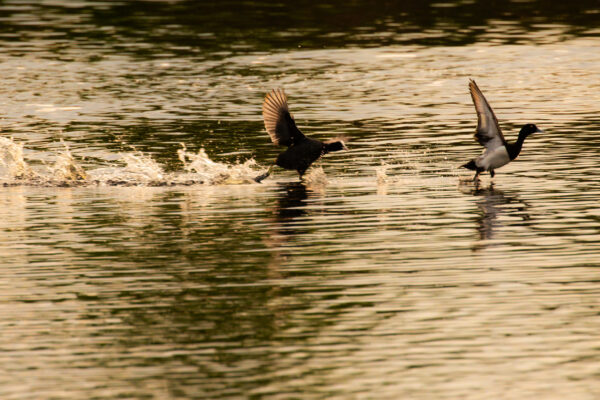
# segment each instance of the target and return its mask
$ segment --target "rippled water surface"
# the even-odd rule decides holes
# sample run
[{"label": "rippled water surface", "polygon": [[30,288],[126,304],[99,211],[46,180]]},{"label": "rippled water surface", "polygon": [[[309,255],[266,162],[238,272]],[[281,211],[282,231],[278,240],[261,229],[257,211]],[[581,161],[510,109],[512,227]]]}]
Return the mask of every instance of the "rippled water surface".
[{"label": "rippled water surface", "polygon": [[[0,130],[0,233],[0,399],[231,399],[236,398],[369,399],[596,399],[600,397],[600,171],[600,29],[600,8],[596,2],[406,2],[402,5],[366,2],[169,2],[7,1],[0,4]],[[265,93],[276,87],[285,87],[296,122],[306,134],[321,139],[345,135],[349,151],[327,155],[311,169],[302,184],[295,173],[279,169],[261,184],[251,182],[279,154],[264,130],[260,109]],[[473,184],[471,172],[457,167],[482,151],[472,137],[477,119],[467,87],[469,77],[475,79],[493,107],[508,140],[513,141],[522,123],[535,123],[546,132],[529,138],[518,160]]]}]

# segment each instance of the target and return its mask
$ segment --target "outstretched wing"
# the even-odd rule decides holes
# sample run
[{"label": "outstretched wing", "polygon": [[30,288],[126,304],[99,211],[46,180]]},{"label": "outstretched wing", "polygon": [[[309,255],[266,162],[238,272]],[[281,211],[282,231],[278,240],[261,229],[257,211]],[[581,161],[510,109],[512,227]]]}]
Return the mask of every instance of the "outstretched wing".
[{"label": "outstretched wing", "polygon": [[506,142],[503,136],[496,118],[495,114],[477,85],[474,80],[470,80],[469,85],[470,92],[478,117],[478,123],[475,137],[478,142],[489,150],[506,145]]},{"label": "outstretched wing", "polygon": [[288,146],[295,145],[306,138],[297,127],[293,118],[288,109],[287,101],[287,97],[282,89],[275,89],[266,95],[262,108],[264,124],[266,130],[269,134],[273,143],[277,145]]}]

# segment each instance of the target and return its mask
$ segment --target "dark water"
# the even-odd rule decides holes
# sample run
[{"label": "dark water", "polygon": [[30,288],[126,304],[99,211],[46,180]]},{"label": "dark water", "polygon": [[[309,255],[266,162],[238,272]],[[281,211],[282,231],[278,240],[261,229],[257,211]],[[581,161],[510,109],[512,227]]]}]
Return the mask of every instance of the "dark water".
[{"label": "dark water", "polygon": [[[600,206],[600,124],[598,96],[600,92],[600,5],[596,2],[366,2],[166,2],[10,1],[0,4],[1,163],[0,226],[0,399],[184,399],[191,398],[414,399],[595,399],[600,397]],[[314,138],[348,135],[350,151],[327,155],[299,184],[295,173],[279,170],[260,186],[247,180],[265,169],[278,154],[264,130],[260,109],[266,91],[285,87],[298,126]],[[481,152],[472,138],[477,119],[467,89],[468,78],[475,78],[496,112],[506,137],[513,141],[521,124],[533,121],[547,133],[529,138],[519,159],[474,186],[470,172],[456,168]]]}]

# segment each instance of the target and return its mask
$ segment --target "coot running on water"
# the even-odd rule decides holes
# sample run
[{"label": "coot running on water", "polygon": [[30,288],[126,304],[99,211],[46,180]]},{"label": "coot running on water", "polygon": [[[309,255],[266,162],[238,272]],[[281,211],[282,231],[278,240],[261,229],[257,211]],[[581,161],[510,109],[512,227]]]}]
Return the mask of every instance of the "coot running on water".
[{"label": "coot running on water", "polygon": [[[275,89],[266,95],[262,108],[265,128],[274,144],[288,147],[285,151],[279,154],[275,164],[285,169],[295,170],[299,173],[300,179],[311,164],[326,153],[347,149],[343,140],[337,139],[325,142],[306,137],[297,127],[293,118],[288,109],[287,97],[282,89]],[[256,182],[260,182],[270,175],[274,166],[271,166],[267,172],[254,178]]]}]

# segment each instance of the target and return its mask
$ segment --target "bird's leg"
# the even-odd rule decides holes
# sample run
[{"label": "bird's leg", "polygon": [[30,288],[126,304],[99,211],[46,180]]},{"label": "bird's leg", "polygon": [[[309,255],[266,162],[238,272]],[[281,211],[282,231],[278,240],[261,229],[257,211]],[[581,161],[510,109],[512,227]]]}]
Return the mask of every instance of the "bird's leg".
[{"label": "bird's leg", "polygon": [[482,172],[479,170],[477,170],[475,175],[473,179],[473,182],[478,182],[479,180],[479,174]]},{"label": "bird's leg", "polygon": [[267,171],[267,172],[256,177],[254,179],[255,182],[260,183],[269,176],[270,176],[274,167],[274,165],[271,165]]},{"label": "bird's leg", "polygon": [[494,170],[492,169],[489,170],[491,178],[493,178],[495,174]]},{"label": "bird's leg", "polygon": [[298,169],[299,177],[300,181],[302,181],[304,173],[305,173],[306,169]]}]

